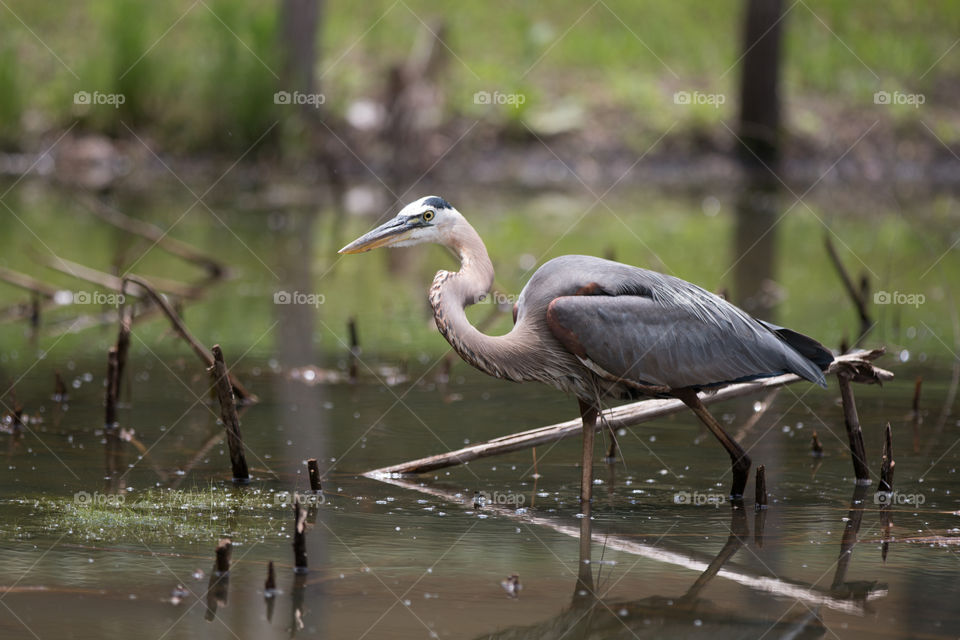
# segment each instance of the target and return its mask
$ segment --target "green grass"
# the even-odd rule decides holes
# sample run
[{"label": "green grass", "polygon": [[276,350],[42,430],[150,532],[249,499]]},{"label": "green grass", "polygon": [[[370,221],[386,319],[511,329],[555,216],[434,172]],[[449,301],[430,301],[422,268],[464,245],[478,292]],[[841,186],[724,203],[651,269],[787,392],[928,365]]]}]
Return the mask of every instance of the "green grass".
[{"label": "green grass", "polygon": [[[596,113],[608,108],[633,116],[630,139],[639,146],[646,141],[642,130],[660,131],[676,122],[688,128],[708,127],[734,115],[743,2],[730,0],[707,3],[610,0],[593,5],[570,1],[542,4],[468,1],[453,6],[433,0],[373,0],[364,4],[327,3],[317,75],[329,107],[340,114],[356,98],[382,95],[387,68],[406,57],[423,24],[442,19],[448,24],[449,66],[443,84],[449,114],[510,122],[569,101]],[[291,118],[293,110],[274,106],[271,94],[280,87],[276,3],[218,0],[193,5],[189,2],[147,3],[136,0],[89,0],[64,6],[13,0],[8,5],[30,30],[10,13],[0,23],[0,115],[3,123],[0,138],[9,147],[18,123],[28,112],[53,126],[66,127],[79,119],[87,129],[124,134],[124,124],[148,130],[168,149],[243,150],[277,121]],[[937,107],[949,109],[956,100],[949,89],[960,70],[960,54],[945,55],[960,30],[960,4],[943,0],[914,5],[812,0],[795,4],[785,19],[784,94],[787,98],[828,97],[835,106],[877,110],[871,97],[876,90],[923,92],[928,99],[922,114],[928,121]],[[721,109],[678,107],[671,98],[676,90],[724,93],[728,99]],[[477,90],[524,93],[528,100],[521,110],[475,105],[472,98]],[[127,101],[119,110],[105,105],[80,108],[73,104],[74,91],[123,92]],[[912,122],[922,115],[910,108],[879,111]],[[295,143],[298,129],[280,127],[270,137],[284,130]]]}]

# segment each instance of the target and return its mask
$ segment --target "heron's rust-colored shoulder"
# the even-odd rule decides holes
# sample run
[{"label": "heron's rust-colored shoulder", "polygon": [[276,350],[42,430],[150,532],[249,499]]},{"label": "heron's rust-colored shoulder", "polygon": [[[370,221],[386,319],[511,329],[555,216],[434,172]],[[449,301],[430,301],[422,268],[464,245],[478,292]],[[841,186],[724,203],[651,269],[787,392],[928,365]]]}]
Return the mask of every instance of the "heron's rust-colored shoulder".
[{"label": "heron's rust-colored shoulder", "polygon": [[556,304],[564,298],[560,297],[555,299],[549,303],[546,312],[546,323],[554,336],[568,351],[577,356],[583,358],[587,357],[585,349],[574,332],[562,324],[559,311]]},{"label": "heron's rust-colored shoulder", "polygon": [[515,302],[512,309],[512,315],[514,326],[517,322],[518,314],[518,302]]},{"label": "heron's rust-colored shoulder", "polygon": [[597,282],[591,282],[578,289],[574,295],[586,296],[597,295],[609,295],[611,294]]}]

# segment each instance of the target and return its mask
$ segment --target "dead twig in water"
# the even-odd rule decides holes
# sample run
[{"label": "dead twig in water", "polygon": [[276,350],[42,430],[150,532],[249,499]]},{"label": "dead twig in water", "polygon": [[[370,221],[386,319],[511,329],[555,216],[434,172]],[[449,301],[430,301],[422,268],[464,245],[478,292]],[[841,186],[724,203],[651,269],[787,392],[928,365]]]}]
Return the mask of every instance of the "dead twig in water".
[{"label": "dead twig in water", "polygon": [[214,345],[212,351],[215,364],[209,370],[215,386],[221,409],[221,417],[227,436],[228,446],[230,453],[233,478],[235,483],[247,483],[250,479],[249,473],[244,453],[242,437],[239,425],[239,419],[234,398],[222,352],[219,345]]},{"label": "dead twig in water", "polygon": [[305,535],[306,531],[306,524],[307,512],[303,508],[297,496],[294,500],[294,518],[295,524],[294,528],[293,545],[295,561],[294,572],[298,574],[305,574],[308,570]]},{"label": "dead twig in water", "polygon": [[854,341],[854,346],[859,346],[873,325],[867,309],[867,298],[869,294],[869,284],[865,276],[861,279],[860,288],[856,287],[839,257],[828,232],[824,237],[825,246],[830,260],[840,277],[844,287],[857,312],[860,323],[860,330],[858,336]]}]

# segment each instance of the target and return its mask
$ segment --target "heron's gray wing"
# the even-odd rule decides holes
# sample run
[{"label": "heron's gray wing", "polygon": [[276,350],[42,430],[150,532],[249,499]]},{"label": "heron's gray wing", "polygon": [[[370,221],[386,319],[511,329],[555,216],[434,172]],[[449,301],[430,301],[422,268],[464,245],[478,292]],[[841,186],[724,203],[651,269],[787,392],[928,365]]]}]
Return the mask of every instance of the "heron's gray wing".
[{"label": "heron's gray wing", "polygon": [[735,307],[719,299],[709,300],[715,304],[674,304],[643,295],[573,295],[556,297],[547,307],[547,324],[560,342],[586,364],[610,377],[672,388],[705,386],[791,372],[824,386],[825,382],[819,369],[776,335]]}]

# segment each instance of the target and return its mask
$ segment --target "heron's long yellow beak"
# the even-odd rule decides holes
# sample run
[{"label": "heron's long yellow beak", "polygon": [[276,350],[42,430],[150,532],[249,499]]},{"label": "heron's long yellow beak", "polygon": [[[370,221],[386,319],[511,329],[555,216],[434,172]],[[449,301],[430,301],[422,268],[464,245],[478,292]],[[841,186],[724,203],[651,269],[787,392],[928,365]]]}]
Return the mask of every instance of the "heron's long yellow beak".
[{"label": "heron's long yellow beak", "polygon": [[365,252],[377,248],[391,245],[405,238],[414,228],[404,219],[394,218],[350,243],[338,251],[339,254],[352,254]]}]

